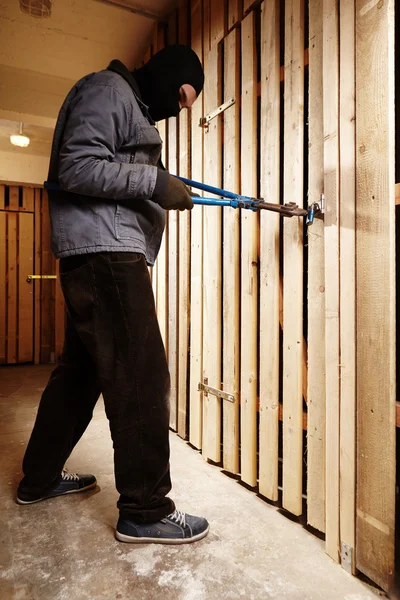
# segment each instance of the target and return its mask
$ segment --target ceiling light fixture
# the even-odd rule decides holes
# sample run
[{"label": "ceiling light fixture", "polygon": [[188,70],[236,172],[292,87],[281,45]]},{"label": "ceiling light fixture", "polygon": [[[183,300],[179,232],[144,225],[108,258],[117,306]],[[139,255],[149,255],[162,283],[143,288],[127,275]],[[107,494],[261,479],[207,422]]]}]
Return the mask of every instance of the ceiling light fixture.
[{"label": "ceiling light fixture", "polygon": [[30,138],[24,135],[23,136],[22,129],[23,125],[24,124],[20,123],[20,127],[19,134],[15,134],[10,136],[10,140],[11,144],[12,144],[19,147],[26,147],[28,146],[30,142]]}]

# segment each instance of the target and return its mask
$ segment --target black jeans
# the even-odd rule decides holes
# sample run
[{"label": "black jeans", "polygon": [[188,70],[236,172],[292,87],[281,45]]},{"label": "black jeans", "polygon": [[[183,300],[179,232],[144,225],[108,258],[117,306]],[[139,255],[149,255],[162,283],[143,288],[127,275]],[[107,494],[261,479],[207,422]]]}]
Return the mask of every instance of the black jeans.
[{"label": "black jeans", "polygon": [[116,252],[85,255],[61,259],[60,266],[61,283],[68,310],[68,319],[64,349],[58,365],[54,371],[42,396],[35,424],[23,462],[24,477],[20,484],[20,490],[39,497],[58,485],[61,471],[68,457],[92,418],[92,411],[101,392],[103,396],[113,442],[116,486],[120,496],[118,503],[121,516],[131,518],[141,523],[154,522],[174,511],[174,503],[166,496],[171,488],[169,465],[169,398],[170,378],[163,344],[156,315],[152,287],[144,256],[140,254]]}]

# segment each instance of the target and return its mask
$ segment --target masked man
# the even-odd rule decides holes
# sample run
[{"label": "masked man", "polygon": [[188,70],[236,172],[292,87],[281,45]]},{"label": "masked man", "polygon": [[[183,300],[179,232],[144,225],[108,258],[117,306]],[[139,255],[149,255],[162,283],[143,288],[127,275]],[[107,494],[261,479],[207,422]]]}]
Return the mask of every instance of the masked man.
[{"label": "masked man", "polygon": [[163,169],[160,159],[162,143],[154,122],[178,115],[181,109],[190,107],[203,89],[204,71],[196,54],[187,46],[173,45],[159,52],[142,67],[132,73],[120,61],[114,60],[106,70],[86,76],[75,85],[62,106],[55,129],[48,179],[61,189],[49,193],[53,253],[60,261],[60,279],[68,311],[66,338],[62,355],[42,396],[35,424],[23,462],[24,477],[18,488],[17,503],[28,504],[67,493],[84,491],[97,485],[95,476],[70,473],[64,469],[65,462],[89,423],[99,394],[103,395],[114,448],[115,475],[120,515],[116,531],[117,539],[127,542],[187,543],[203,538],[209,530],[207,520],[178,511],[168,495],[171,488],[169,461],[169,371],[157,320],[153,295],[147,265],[153,265],[160,246],[165,223],[165,210],[191,210],[193,204],[187,187]]}]

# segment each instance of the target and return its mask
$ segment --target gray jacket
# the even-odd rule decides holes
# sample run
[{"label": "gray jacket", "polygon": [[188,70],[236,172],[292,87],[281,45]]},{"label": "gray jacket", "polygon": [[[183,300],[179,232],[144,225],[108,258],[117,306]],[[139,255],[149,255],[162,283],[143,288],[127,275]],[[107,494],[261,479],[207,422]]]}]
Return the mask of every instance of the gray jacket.
[{"label": "gray jacket", "polygon": [[162,145],[159,133],[149,117],[147,108],[140,99],[140,93],[131,74],[119,61],[113,61],[109,68],[116,64],[115,70],[106,70],[86,76],[77,83],[66,98],[60,112],[54,134],[48,180],[59,184],[62,191],[49,192],[52,252],[58,258],[87,253],[110,251],[138,252],[144,254],[149,265],[153,265],[159,249],[165,224],[165,211],[152,199],[156,197],[156,185],[159,192],[166,187],[166,173],[158,168]]}]

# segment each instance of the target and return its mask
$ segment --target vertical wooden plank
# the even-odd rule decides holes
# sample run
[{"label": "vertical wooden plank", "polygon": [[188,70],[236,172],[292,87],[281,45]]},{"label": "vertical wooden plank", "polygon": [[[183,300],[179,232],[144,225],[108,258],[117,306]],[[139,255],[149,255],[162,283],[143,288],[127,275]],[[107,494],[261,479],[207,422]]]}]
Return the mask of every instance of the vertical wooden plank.
[{"label": "vertical wooden plank", "polygon": [[[258,320],[257,316],[258,304],[258,215],[250,211],[243,211],[241,217],[241,348],[240,371],[241,407],[241,479],[250,486],[257,485],[257,396]],[[241,189],[243,194],[255,197],[258,195],[257,182],[257,163],[258,159],[257,136],[257,67],[255,13],[251,12],[242,22],[242,116],[241,139]]]},{"label": "vertical wooden plank", "polygon": [[[302,377],[303,335],[303,219],[291,218],[284,221],[284,311],[283,346],[283,507],[297,516],[302,513],[302,467],[303,457],[302,430],[303,408]],[[285,57],[284,132],[284,202],[294,201],[300,206],[304,204],[303,191],[304,84],[304,11],[303,0],[291,0],[285,4]]]},{"label": "vertical wooden plank", "polygon": [[[52,362],[52,358],[53,346],[52,342],[53,338],[52,319],[53,304],[52,299],[54,281],[43,279],[41,282],[41,354],[40,363],[47,364]],[[50,249],[50,221],[48,203],[48,198],[46,190],[42,190],[41,221],[41,275],[53,275],[53,261]]]},{"label": "vertical wooden plank", "polygon": [[[203,363],[202,351],[203,339],[203,298],[202,294],[203,280],[203,207],[197,206],[191,211],[191,238],[190,261],[191,274],[190,303],[190,382],[189,440],[192,445],[200,449],[202,445],[203,425],[202,421],[203,407],[203,395],[198,390],[198,384],[202,381]],[[191,175],[194,180],[203,181],[203,154],[204,130],[199,125],[199,120],[203,115],[204,93],[202,93],[191,109]],[[203,58],[203,5],[202,0],[191,0],[191,44],[201,61]]]},{"label": "vertical wooden plank", "polygon": [[65,321],[66,312],[64,299],[60,282],[59,260],[57,260],[55,264],[56,268],[56,274],[57,278],[55,284],[55,361],[57,362],[62,352],[64,342],[66,322]]},{"label": "vertical wooden plank", "polygon": [[[340,390],[339,375],[340,353],[339,328],[339,139],[338,121],[339,113],[339,74],[338,0],[324,0],[323,9],[324,16],[323,27],[323,69],[324,135],[324,184],[326,208],[325,219],[325,258],[326,332],[326,494],[326,551],[335,561],[339,560],[340,545],[339,534],[339,434]],[[329,85],[324,84],[329,81]]]},{"label": "vertical wooden plank", "polygon": [[4,210],[5,208],[5,185],[0,185],[0,210]]},{"label": "vertical wooden plank", "polygon": [[23,189],[23,205],[21,209],[23,211],[29,212],[33,212],[34,210],[34,189],[29,187],[24,186]]},{"label": "vertical wooden plank", "polygon": [[161,50],[165,45],[165,25],[162,23],[158,23],[157,45],[157,51]]},{"label": "vertical wooden plank", "polygon": [[356,1],[356,104],[357,110],[356,133],[357,162],[356,181],[356,215],[357,347],[357,568],[386,590],[390,587],[393,578],[394,560],[395,487],[395,337],[396,333],[395,310],[395,163],[394,144],[395,140],[394,119],[394,0],[383,0],[377,4],[362,0]]},{"label": "vertical wooden plank", "polygon": [[[7,345],[6,341],[7,331],[7,252],[7,215],[4,211],[0,211],[0,364],[5,364],[7,361]],[[1,189],[0,191],[0,201],[1,199]]]},{"label": "vertical wooden plank", "polygon": [[257,1],[258,0],[243,0],[243,13],[245,14],[249,12],[253,6]]},{"label": "vertical wooden plank", "polygon": [[153,56],[158,50],[158,31],[159,23],[157,22],[155,22],[153,26],[153,31],[152,44]]},{"label": "vertical wooden plank", "polygon": [[[32,274],[41,274],[41,189],[35,187],[34,194],[34,209],[35,207],[34,218],[34,270]],[[41,333],[41,280],[35,280],[32,284],[34,288],[34,364],[40,364]]]},{"label": "vertical wooden plank", "polygon": [[178,40],[180,44],[189,45],[189,21],[188,23],[189,15],[189,0],[179,0],[178,21]]},{"label": "vertical wooden plank", "polygon": [[157,290],[158,280],[158,274],[157,270],[158,264],[156,261],[152,269],[152,284],[154,300],[155,304],[156,312],[158,312],[157,303],[157,298],[158,294]]},{"label": "vertical wooden plank", "polygon": [[152,49],[150,45],[149,47],[144,55],[144,59],[143,60],[144,64],[148,62],[150,60],[152,53]]},{"label": "vertical wooden plank", "polygon": [[228,30],[235,26],[242,18],[243,12],[242,0],[229,0],[228,5]]},{"label": "vertical wooden plank", "polygon": [[[189,334],[190,284],[190,211],[179,211],[178,217],[179,243],[179,249],[178,253],[179,263],[178,312],[179,331],[178,348],[178,434],[186,440],[187,433],[188,372]],[[190,173],[190,144],[189,130],[190,124],[189,113],[186,109],[180,112],[179,121],[179,175],[187,177]],[[188,11],[187,0],[183,0],[180,5],[178,18],[179,24],[179,43],[188,44]]]},{"label": "vertical wooden plank", "polygon": [[[166,226],[159,252],[157,260],[157,296],[156,301],[158,318],[160,330],[166,352],[168,351],[167,326],[167,245],[168,229],[168,216],[166,213]],[[161,138],[163,142],[162,154],[161,158],[164,165],[166,165],[167,157],[167,122],[164,120],[157,123],[157,127]],[[157,43],[157,51],[161,50],[165,45],[165,28],[163,24],[158,24]]]},{"label": "vertical wooden plank", "polygon": [[18,232],[18,335],[18,363],[33,362],[33,284],[27,282],[27,276],[33,273],[34,253],[34,223],[33,214],[28,214],[21,211],[18,216],[19,223]]},{"label": "vertical wooden plank", "polygon": [[[221,237],[222,216],[220,207],[207,207],[204,211],[203,250],[204,255],[203,306],[203,377],[208,379],[209,385],[219,388],[221,381],[221,306],[222,276]],[[203,456],[216,462],[220,462],[221,446],[221,400],[214,396],[208,395],[203,401]],[[219,116],[210,122],[209,129],[204,138],[204,180],[220,188],[222,173],[221,117]],[[205,84],[204,97],[204,110],[206,114],[212,111],[221,104],[221,71],[220,50],[219,46],[214,46],[209,52],[205,60],[207,76]],[[207,35],[205,28],[205,40]]]},{"label": "vertical wooden plank", "polygon": [[18,279],[17,275],[18,271],[17,240],[18,231],[17,230],[18,224],[17,220],[18,216],[15,212],[9,212],[7,216],[7,237],[8,241],[7,248],[7,268],[8,278],[7,301],[7,363],[12,364],[17,362],[17,338],[18,332],[17,309],[18,304],[17,300],[18,286]]},{"label": "vertical wooden plank", "polygon": [[210,14],[211,18],[210,25],[210,40],[211,46],[217,44],[224,38],[225,32],[225,0],[213,0],[210,4],[211,13]]},{"label": "vertical wooden plank", "polygon": [[[240,214],[238,210],[226,209],[223,213],[223,372],[224,390],[235,394],[239,392],[240,381],[239,377],[240,371]],[[224,145],[223,149],[224,169],[224,188],[237,193],[240,193],[240,106],[239,102],[240,94],[240,29],[235,29],[226,38],[224,42],[224,101],[235,97],[236,103],[224,113]],[[238,398],[235,403],[224,402],[223,413],[223,468],[233,473],[239,473],[239,405]]]},{"label": "vertical wooden plank", "polygon": [[[168,348],[167,300],[167,248],[168,226],[168,214],[166,214],[166,225],[162,241],[157,259],[157,313],[160,330],[166,352]],[[166,133],[167,129],[166,125],[166,121],[160,121],[157,125],[160,136],[163,141],[163,146],[162,159],[164,166],[166,163]]]},{"label": "vertical wooden plank", "polygon": [[[261,494],[274,501],[278,501],[278,450],[279,428],[279,357],[280,353],[279,308],[280,273],[280,217],[271,213],[261,212],[260,233],[260,458],[259,489]],[[280,150],[280,0],[262,3],[261,22],[261,123],[260,141],[261,147],[261,196],[271,202],[280,203],[280,166],[279,162]]]},{"label": "vertical wooden plank", "polygon": [[340,121],[340,256],[340,413],[340,541],[353,548],[352,570],[355,575],[355,552],[356,436],[356,402],[355,317],[356,313],[355,284],[356,279],[355,266],[355,6],[353,0],[340,0],[340,105],[339,109]]},{"label": "vertical wooden plank", "polygon": [[211,47],[211,10],[212,0],[202,0],[203,20],[203,37],[204,59],[204,66],[206,66],[207,61],[208,57],[208,53]]},{"label": "vertical wooden plank", "polygon": [[[178,375],[178,331],[179,327],[178,316],[178,220],[177,211],[173,210],[168,212],[168,333],[168,359],[171,381],[170,408],[170,426],[173,430],[177,430]],[[178,138],[177,118],[173,117],[168,120],[168,169],[171,174],[177,175]],[[177,13],[175,10],[168,21],[168,34],[167,36],[168,44],[174,44],[177,40]]]},{"label": "vertical wooden plank", "polygon": [[[325,380],[325,281],[324,258],[324,219],[316,219],[311,227],[307,230],[308,252],[308,420],[307,443],[307,516],[309,524],[320,531],[325,532],[325,399],[326,395]],[[323,32],[323,7],[320,0],[310,0],[309,12],[309,153],[308,202],[312,204],[320,201],[321,195],[324,189],[324,165],[323,161],[324,139],[323,116]]]},{"label": "vertical wooden plank", "polygon": [[19,187],[17,186],[9,186],[9,201],[8,210],[15,211],[19,211]]}]

